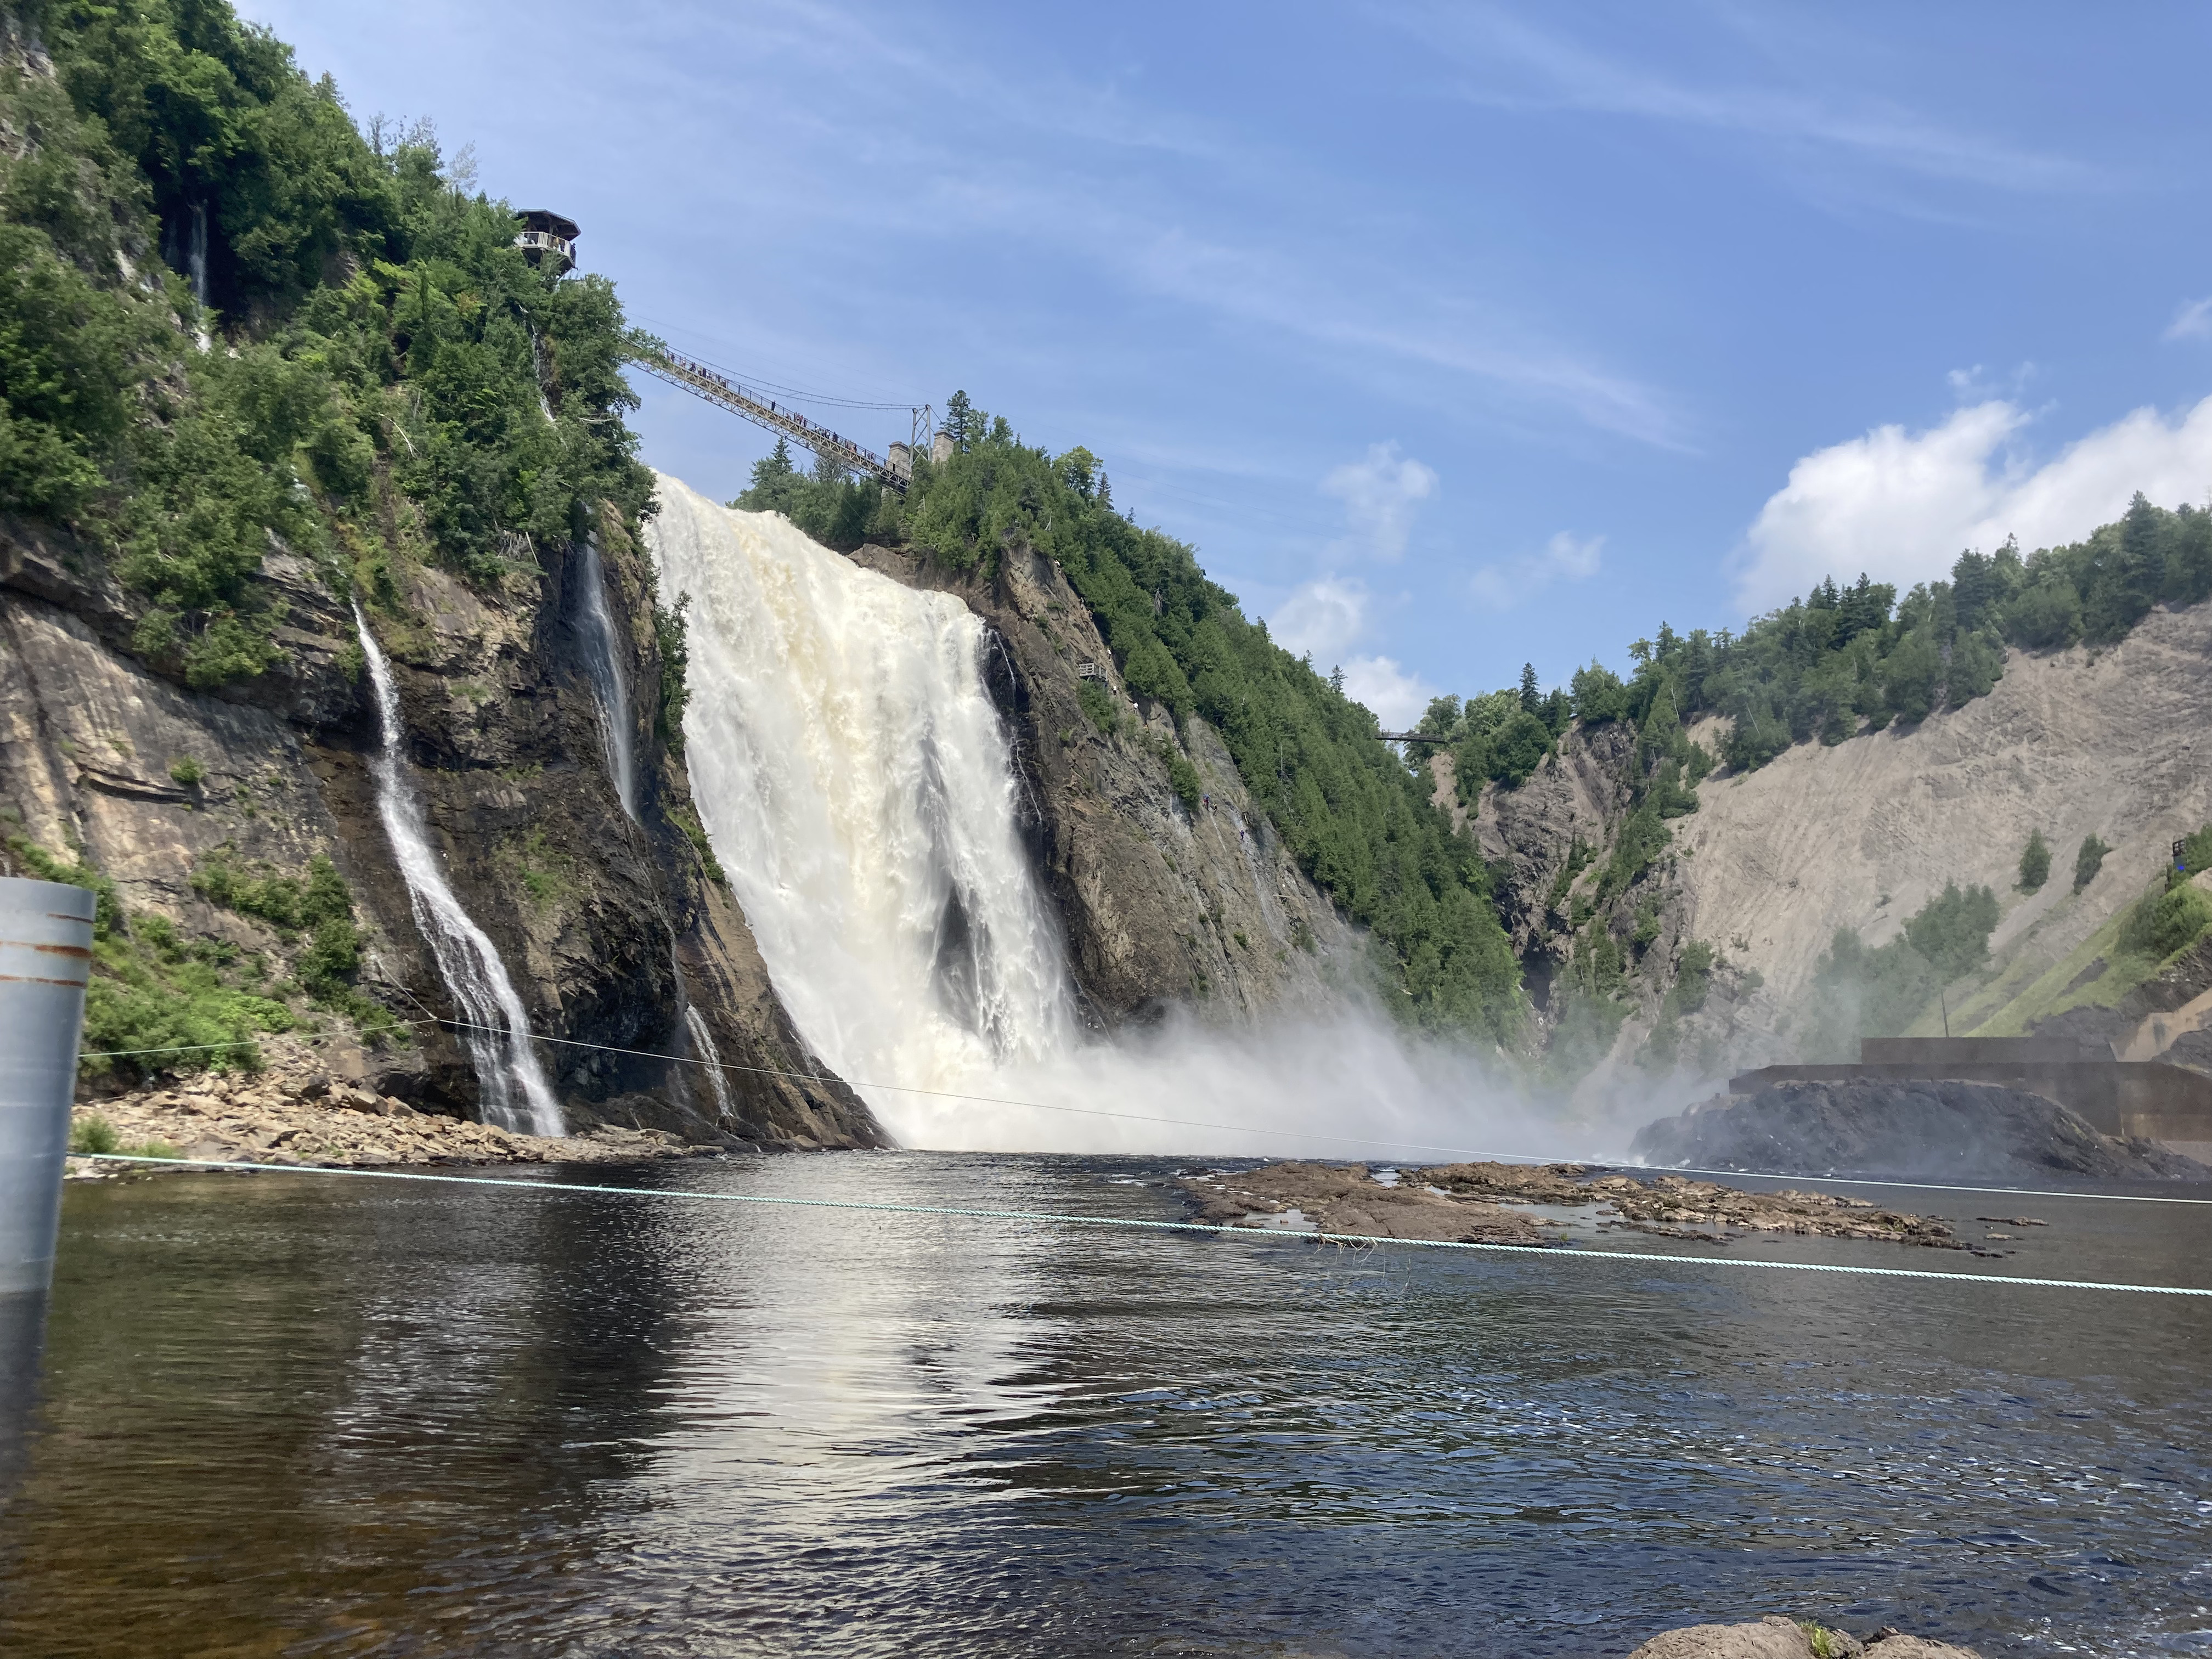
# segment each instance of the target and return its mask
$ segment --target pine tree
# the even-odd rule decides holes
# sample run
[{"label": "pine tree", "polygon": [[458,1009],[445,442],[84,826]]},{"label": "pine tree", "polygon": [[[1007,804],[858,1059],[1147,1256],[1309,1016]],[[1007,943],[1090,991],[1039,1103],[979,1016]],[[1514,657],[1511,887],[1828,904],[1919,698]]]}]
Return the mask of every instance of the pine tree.
[{"label": "pine tree", "polygon": [[2048,880],[2051,860],[2050,848],[2038,828],[2033,831],[2019,861],[2020,888],[2023,892],[2034,893]]},{"label": "pine tree", "polygon": [[1537,675],[1531,663],[1524,663],[1519,683],[1519,699],[1523,710],[1531,714],[1537,713],[1541,701]]},{"label": "pine tree", "polygon": [[2079,892],[2088,885],[2099,873],[2104,858],[2112,849],[2093,833],[2083,840],[2077,854],[2073,884],[2074,891]]},{"label": "pine tree", "polygon": [[975,431],[976,418],[967,393],[963,389],[955,392],[948,401],[940,432],[950,439],[957,450],[965,451],[977,434]]}]

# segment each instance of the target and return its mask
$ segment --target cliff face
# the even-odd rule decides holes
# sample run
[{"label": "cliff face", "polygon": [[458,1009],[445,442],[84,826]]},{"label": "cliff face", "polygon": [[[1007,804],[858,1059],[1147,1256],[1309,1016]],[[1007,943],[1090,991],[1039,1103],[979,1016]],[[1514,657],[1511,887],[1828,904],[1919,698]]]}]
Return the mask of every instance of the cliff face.
[{"label": "cliff face", "polygon": [[[461,901],[496,946],[542,1038],[542,1053],[572,1127],[604,1121],[763,1141],[869,1146],[883,1139],[863,1103],[840,1083],[769,1075],[821,1072],[783,1015],[743,919],[707,873],[684,824],[694,822],[684,769],[651,731],[660,668],[644,563],[613,521],[602,525],[606,597],[636,715],[640,822],[628,817],[610,780],[577,624],[585,562],[573,548],[549,546],[490,591],[422,566],[396,574],[396,592],[371,622],[395,672],[410,750],[435,843]],[[191,690],[131,652],[139,607],[88,552],[31,526],[0,526],[0,804],[9,836],[54,856],[69,850],[114,883],[126,912],[267,964],[278,998],[301,950],[298,933],[210,898],[204,876],[214,866],[260,878],[300,878],[324,854],[350,887],[366,939],[357,988],[414,1028],[412,1042],[360,1042],[347,1020],[290,996],[296,1014],[323,1028],[332,1068],[429,1110],[468,1113],[477,1092],[468,1059],[442,1021],[456,1012],[420,934],[376,811],[368,762],[379,735],[349,610],[305,562],[272,551],[258,580],[282,620],[283,661],[258,680],[214,692]],[[726,1066],[724,1096],[701,1066],[645,1055],[697,1056],[685,1009],[696,1009]]]},{"label": "cliff face", "polygon": [[[994,631],[986,680],[1006,723],[1028,806],[1023,829],[1037,869],[1066,929],[1069,967],[1096,1025],[1155,1020],[1175,1004],[1212,1022],[1249,1019],[1279,1008],[1315,1006],[1367,979],[1364,940],[1302,872],[1263,813],[1254,809],[1224,744],[1203,720],[1193,716],[1180,738],[1166,710],[1133,702],[1088,609],[1050,559],[1024,550],[1006,550],[994,575],[954,571],[915,552],[865,545],[853,557],[903,582],[957,594]],[[1194,805],[1177,795],[1170,757],[1189,764],[1196,781]],[[1085,708],[1085,679],[1097,688]]]},{"label": "cliff face", "polygon": [[[2197,751],[2212,714],[2212,605],[2152,612],[2118,645],[2037,654],[2011,650],[1995,690],[1960,708],[1832,746],[1801,743],[1753,772],[1711,775],[1698,786],[1698,809],[1667,823],[1672,839],[1601,915],[1577,921],[1577,900],[1589,897],[1632,807],[1633,737],[1620,726],[1570,729],[1556,753],[1519,789],[1486,786],[1471,820],[1483,849],[1505,876],[1499,899],[1535,991],[1600,928],[1615,941],[1636,1007],[1611,1058],[1624,1066],[1654,1024],[1686,940],[1711,945],[1722,960],[1706,1006],[1684,1017],[1686,1032],[1705,1042],[1709,1067],[1790,1059],[1817,963],[1840,927],[1879,947],[1948,882],[1990,886],[2003,906],[1989,973],[1953,995],[1950,1014],[1957,1029],[2005,1029],[2036,1016],[2025,994],[2041,975],[2081,955],[2085,973],[2098,937],[2163,869],[2169,842],[2212,822],[2212,775]],[[2017,863],[2032,831],[2040,830],[2054,853],[2051,880],[2033,896],[2017,890]],[[2077,894],[2070,884],[2074,850],[2092,833],[2112,847],[2096,878]],[[1577,839],[1599,851],[1586,869],[1561,883]],[[2103,1023],[2115,1027],[2148,1012],[2130,1001]],[[1450,759],[1439,757],[1440,799],[1451,794]],[[1716,733],[1692,730],[1711,749]]]}]

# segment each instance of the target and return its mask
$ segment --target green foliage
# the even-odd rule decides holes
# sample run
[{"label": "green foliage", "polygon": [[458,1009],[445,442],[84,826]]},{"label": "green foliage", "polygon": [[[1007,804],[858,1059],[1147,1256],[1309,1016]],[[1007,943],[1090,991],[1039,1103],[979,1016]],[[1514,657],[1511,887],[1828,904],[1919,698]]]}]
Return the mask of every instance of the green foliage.
[{"label": "green foliage", "polygon": [[1200,805],[1201,793],[1199,776],[1193,764],[1171,739],[1162,737],[1154,747],[1157,756],[1167,770],[1171,788],[1188,811],[1195,811]]},{"label": "green foliage", "polygon": [[[1577,671],[1571,680],[1574,716],[1589,727],[1626,718],[1628,712],[1627,690],[1619,677],[1594,660],[1588,667]],[[1533,676],[1525,669],[1522,699],[1524,708],[1533,710]]]},{"label": "green foliage", "polygon": [[8,836],[7,846],[15,860],[37,879],[86,888],[95,894],[94,937],[96,940],[119,934],[125,926],[124,913],[112,880],[94,870],[81,855],[71,860],[64,861],[24,836]]},{"label": "green foliage", "polygon": [[311,860],[306,880],[283,874],[264,864],[258,875],[238,862],[234,847],[226,846],[206,858],[191,877],[191,889],[210,902],[269,923],[284,936],[335,920],[350,921],[353,912],[350,893],[328,856],[318,854]]},{"label": "green foliage", "polygon": [[688,672],[689,660],[687,611],[690,595],[681,595],[673,606],[656,605],[653,613],[659,665],[655,728],[669,752],[680,756],[684,749],[683,719],[689,702]]},{"label": "green foliage", "polygon": [[700,860],[706,877],[718,886],[728,887],[727,875],[716,858],[708,838],[696,815],[687,809],[678,809],[671,814],[672,820],[690,843]]},{"label": "green foliage", "polygon": [[169,775],[173,781],[186,788],[196,787],[207,775],[204,765],[194,757],[185,757],[172,762],[168,769]]},{"label": "green foliage", "polygon": [[857,481],[826,455],[818,457],[811,477],[796,471],[786,441],[780,436],[774,450],[754,465],[750,486],[730,504],[743,510],[780,512],[816,540],[844,551],[858,548],[873,533],[896,538],[900,517],[894,504],[885,517],[885,489],[872,481]]},{"label": "green foliage", "polygon": [[94,1155],[115,1152],[119,1149],[120,1139],[112,1124],[104,1117],[95,1114],[76,1120],[71,1126],[68,1149],[73,1153]]},{"label": "green foliage", "polygon": [[1869,950],[1854,928],[1838,929],[1814,970],[1814,1060],[1856,1060],[1858,1037],[1901,1035],[1949,981],[1986,963],[1988,940],[1999,918],[1998,902],[1989,887],[1960,888],[1953,882],[1905,922],[1899,935],[1879,949]]},{"label": "green foliage", "polygon": [[2021,891],[2032,893],[2039,890],[2048,880],[2051,860],[2051,848],[2039,828],[2033,830],[2019,861],[2019,885]]},{"label": "green foliage", "polygon": [[1985,963],[1988,939],[2001,917],[2000,907],[1992,890],[1984,885],[1963,888],[1948,882],[1943,891],[1905,923],[1904,935],[1912,948],[1949,980]]},{"label": "green foliage", "polygon": [[[259,568],[276,545],[335,568],[345,554],[389,589],[388,537],[427,539],[432,554],[479,580],[533,563],[537,540],[569,536],[583,503],[606,500],[632,520],[650,502],[650,480],[618,416],[635,401],[620,374],[624,332],[611,287],[597,277],[557,283],[522,258],[505,206],[465,193],[469,168],[446,169],[428,128],[363,138],[328,82],[310,83],[282,45],[215,0],[142,0],[121,7],[50,0],[28,10],[57,74],[0,73],[0,125],[30,141],[0,172],[0,506],[70,526],[149,602],[135,643],[147,657],[202,689],[264,673],[280,659]],[[210,311],[204,313],[179,279],[198,232],[204,240]],[[194,330],[220,326],[223,349],[197,349]]]},{"label": "green foliage", "polygon": [[1087,719],[1100,732],[1110,735],[1120,728],[1121,712],[1112,693],[1099,681],[1086,678],[1079,681],[1078,686],[1078,699]]},{"label": "green foliage", "polygon": [[2100,872],[2104,858],[2112,850],[2094,833],[2085,837],[2077,852],[2073,880],[2073,890],[2078,893],[2093,882]]},{"label": "green foliage", "polygon": [[1179,726],[1196,714],[1218,730],[1255,803],[1271,817],[1303,869],[1378,939],[1401,995],[1392,1000],[1419,1024],[1512,1040],[1524,1017],[1517,963],[1490,902],[1487,867],[1430,800],[1430,782],[1377,740],[1375,717],[1279,646],[1200,570],[1189,547],[1133,525],[1115,510],[1078,451],[1057,458],[1017,441],[1004,418],[990,419],[961,398],[947,421],[955,451],[942,465],[920,458],[903,517],[907,539],[954,568],[993,568],[1006,551],[1025,549],[1057,560],[1095,617],[1133,695],[1167,708]]},{"label": "green foliage", "polygon": [[2118,938],[2121,950],[2154,962],[2162,962],[2191,945],[2212,924],[2212,898],[2191,884],[2185,882],[2139,899],[2128,911]]}]

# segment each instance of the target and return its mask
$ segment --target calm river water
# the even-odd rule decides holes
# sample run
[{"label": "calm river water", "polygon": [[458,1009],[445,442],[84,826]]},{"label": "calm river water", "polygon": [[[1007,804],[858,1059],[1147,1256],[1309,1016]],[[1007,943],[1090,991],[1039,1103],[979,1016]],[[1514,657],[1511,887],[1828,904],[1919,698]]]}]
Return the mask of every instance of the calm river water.
[{"label": "calm river water", "polygon": [[[1864,1631],[1884,1624],[2008,1652],[2212,1650],[2212,1304],[2174,1298],[1249,1240],[318,1177],[207,1175],[72,1189],[33,1406],[0,1422],[0,1652],[11,1656],[398,1656],[1619,1655],[1668,1625],[1783,1610]],[[661,1166],[612,1176],[644,1186],[1176,1216],[1164,1161],[894,1153]],[[1799,1241],[1801,1259],[2212,1285],[2212,1209],[1900,1193],[1923,1212],[2043,1216],[2013,1259]],[[1621,1248],[1686,1248],[1609,1234]]]}]

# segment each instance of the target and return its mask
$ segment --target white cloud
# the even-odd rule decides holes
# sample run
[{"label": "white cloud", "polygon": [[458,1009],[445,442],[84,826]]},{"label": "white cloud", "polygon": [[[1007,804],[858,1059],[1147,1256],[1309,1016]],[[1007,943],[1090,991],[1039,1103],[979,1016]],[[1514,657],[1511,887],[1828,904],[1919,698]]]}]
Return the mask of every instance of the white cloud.
[{"label": "white cloud", "polygon": [[1558,580],[1580,581],[1596,573],[1605,538],[1601,535],[1578,539],[1563,530],[1552,537],[1540,554],[1485,566],[1475,572],[1468,585],[1476,601],[1498,609],[1509,609]]},{"label": "white cloud", "polygon": [[2203,499],[2212,483],[2212,397],[2169,421],[2147,407],[2077,440],[2041,466],[2031,466],[2012,451],[2011,441],[2033,418],[2011,402],[1994,399],[1959,410],[1941,425],[1915,434],[1893,424],[1806,456],[1793,466],[1786,486],[1770,498],[1749,531],[1737,574],[1737,602],[1753,615],[1802,592],[1826,574],[1844,581],[1862,572],[1899,586],[1945,576],[1962,548],[1993,549],[2014,534],[2024,550],[2071,542],[2118,517],[2137,489],[2166,507]]},{"label": "white cloud", "polygon": [[1438,476],[1418,459],[1399,457],[1395,443],[1371,445],[1364,460],[1336,467],[1322,479],[1322,491],[1344,501],[1352,550],[1387,562],[1396,562],[1405,551],[1419,502],[1435,494]]},{"label": "white cloud", "polygon": [[1277,642],[1295,654],[1310,654],[1326,667],[1365,634],[1369,596],[1364,583],[1328,574],[1300,586],[1269,619],[1270,629]]},{"label": "white cloud", "polygon": [[2168,341],[2188,339],[2212,339],[2212,295],[2183,304],[2161,337]]},{"label": "white cloud", "polygon": [[1403,669],[1396,659],[1381,654],[1347,654],[1369,632],[1370,593],[1360,581],[1330,574],[1300,586],[1269,619],[1270,632],[1278,643],[1296,654],[1310,655],[1315,666],[1324,674],[1340,667],[1346,695],[1374,712],[1385,729],[1401,729],[1416,722],[1439,689]]},{"label": "white cloud", "polygon": [[1415,726],[1439,690],[1416,675],[1404,672],[1396,660],[1384,655],[1351,658],[1342,664],[1346,695],[1373,713],[1384,730],[1402,731]]}]

